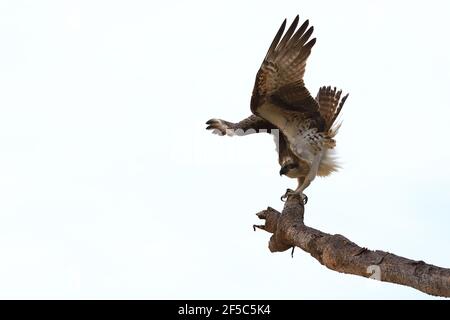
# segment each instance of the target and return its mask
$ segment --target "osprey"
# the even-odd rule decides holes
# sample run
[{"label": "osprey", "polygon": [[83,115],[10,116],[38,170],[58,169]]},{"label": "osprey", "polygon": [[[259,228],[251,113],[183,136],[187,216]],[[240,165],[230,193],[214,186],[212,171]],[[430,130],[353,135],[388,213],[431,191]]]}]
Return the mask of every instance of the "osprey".
[{"label": "osprey", "polygon": [[282,24],[271,44],[256,77],[250,105],[253,115],[237,123],[233,123],[218,119],[209,119],[207,129],[215,129],[216,133],[233,135],[233,130],[241,129],[244,133],[263,132],[279,130],[277,149],[279,153],[279,162],[281,166],[280,175],[284,174],[289,177],[298,179],[298,188],[294,191],[288,189],[284,197],[295,194],[300,196],[306,202],[307,198],[302,192],[307,188],[317,175],[325,177],[339,168],[332,149],[337,145],[334,138],[338,131],[340,125],[336,120],[349,94],[341,97],[342,92],[330,87],[321,87],[315,100],[304,85],[303,77],[307,60],[317,39],[310,39],[313,31],[313,27],[308,28],[308,19],[297,29],[299,18],[298,14],[285,34],[286,19]]}]

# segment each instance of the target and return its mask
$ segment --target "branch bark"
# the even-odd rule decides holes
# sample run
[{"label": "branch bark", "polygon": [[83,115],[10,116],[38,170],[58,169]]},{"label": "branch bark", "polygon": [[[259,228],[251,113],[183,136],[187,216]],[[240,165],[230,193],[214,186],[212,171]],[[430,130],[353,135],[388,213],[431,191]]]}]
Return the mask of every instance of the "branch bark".
[{"label": "branch bark", "polygon": [[382,281],[399,284],[411,287],[431,295],[438,296],[450,297],[450,269],[436,266],[420,261],[411,260],[388,252],[377,250],[373,251],[359,246],[340,234],[331,235],[304,225],[304,207],[302,201],[292,195],[287,201],[281,213],[270,207],[256,214],[258,218],[266,220],[264,225],[255,225],[254,228],[259,228],[273,234],[269,242],[269,248],[271,252],[282,252],[294,247],[298,247],[309,253],[322,264],[328,268],[335,271],[367,277]]}]

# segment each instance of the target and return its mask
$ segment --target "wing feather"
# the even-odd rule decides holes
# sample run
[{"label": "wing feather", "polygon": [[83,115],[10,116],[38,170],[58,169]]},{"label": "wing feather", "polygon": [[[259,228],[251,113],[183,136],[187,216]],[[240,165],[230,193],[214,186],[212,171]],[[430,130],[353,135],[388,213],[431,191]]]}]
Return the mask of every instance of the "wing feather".
[{"label": "wing feather", "polygon": [[299,16],[297,15],[296,17],[289,28],[284,35],[282,39],[279,43],[277,47],[278,51],[281,52],[287,47],[288,42],[291,38],[298,24],[299,20]]},{"label": "wing feather", "polygon": [[307,60],[315,43],[315,38],[310,40],[314,27],[309,27],[309,21],[307,20],[297,29],[299,21],[298,14],[292,23],[285,33],[286,20],[284,20],[271,44],[264,60],[257,75],[255,83],[254,95],[268,97],[283,102],[284,108],[291,111],[304,112],[316,112],[320,116],[318,112],[319,106],[316,100],[310,95],[309,91],[305,88],[303,78]]},{"label": "wing feather", "polygon": [[319,89],[316,99],[319,105],[319,111],[324,121],[325,125],[325,132],[331,129],[333,125],[341,111],[344,104],[348,96],[348,94],[342,97],[341,100],[342,91],[335,88],[337,87],[332,88],[329,86],[324,86]]},{"label": "wing feather", "polygon": [[276,48],[284,32],[284,30],[286,26],[287,20],[285,19],[279,29],[270,46],[267,53],[265,58],[263,59],[265,60],[270,56],[272,55]]}]

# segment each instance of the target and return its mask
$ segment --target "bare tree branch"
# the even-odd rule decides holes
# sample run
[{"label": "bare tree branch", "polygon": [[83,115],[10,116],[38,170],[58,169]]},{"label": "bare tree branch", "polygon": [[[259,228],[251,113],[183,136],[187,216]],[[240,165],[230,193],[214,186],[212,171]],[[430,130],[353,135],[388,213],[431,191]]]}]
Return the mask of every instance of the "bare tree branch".
[{"label": "bare tree branch", "polygon": [[269,242],[269,248],[271,252],[278,252],[285,251],[296,246],[309,253],[322,264],[328,268],[343,273],[352,274],[407,286],[414,288],[431,295],[450,297],[450,269],[443,268],[428,264],[423,261],[416,261],[398,256],[388,252],[377,250],[373,251],[359,246],[340,234],[331,235],[304,225],[304,207],[299,198],[291,196],[287,201],[281,213],[270,207],[256,214],[258,217],[265,220],[265,224],[253,227],[262,229],[273,234]]}]

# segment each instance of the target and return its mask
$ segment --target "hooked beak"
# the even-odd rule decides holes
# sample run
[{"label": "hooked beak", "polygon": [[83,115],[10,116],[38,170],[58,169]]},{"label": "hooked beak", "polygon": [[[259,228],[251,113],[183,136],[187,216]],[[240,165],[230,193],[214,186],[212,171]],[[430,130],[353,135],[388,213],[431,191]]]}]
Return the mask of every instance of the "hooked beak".
[{"label": "hooked beak", "polygon": [[279,172],[280,176],[284,175],[289,171],[289,167],[288,166],[285,166],[281,167],[281,168]]}]

